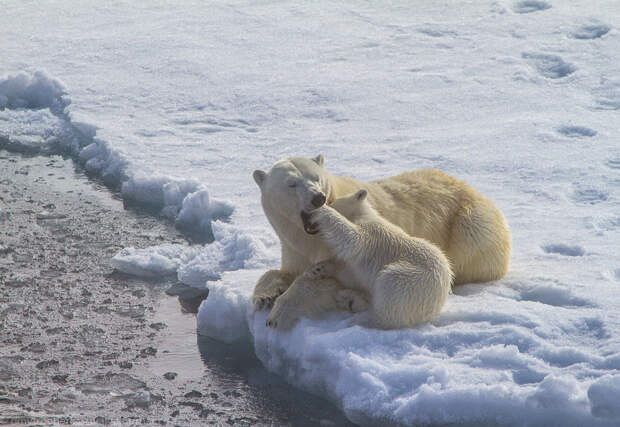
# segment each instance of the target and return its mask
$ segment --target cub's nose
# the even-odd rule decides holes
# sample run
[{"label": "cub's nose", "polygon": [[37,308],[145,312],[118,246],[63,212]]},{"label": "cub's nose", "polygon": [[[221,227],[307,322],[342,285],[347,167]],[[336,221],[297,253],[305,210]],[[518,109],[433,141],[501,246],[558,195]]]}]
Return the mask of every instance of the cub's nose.
[{"label": "cub's nose", "polygon": [[312,199],[311,202],[314,207],[318,208],[324,205],[326,201],[326,197],[323,193],[319,193],[312,197]]}]

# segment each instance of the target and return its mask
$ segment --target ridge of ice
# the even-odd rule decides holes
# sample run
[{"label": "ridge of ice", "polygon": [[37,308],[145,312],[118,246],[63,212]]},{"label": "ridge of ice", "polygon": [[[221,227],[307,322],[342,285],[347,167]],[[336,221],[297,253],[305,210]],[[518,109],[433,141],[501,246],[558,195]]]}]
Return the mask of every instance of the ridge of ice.
[{"label": "ridge of ice", "polygon": [[229,203],[210,198],[206,187],[195,180],[153,175],[134,170],[130,165],[130,161],[124,154],[111,148],[107,142],[97,137],[97,128],[83,122],[73,122],[71,113],[67,108],[71,103],[65,84],[42,69],[31,73],[21,72],[0,78],[0,147],[19,152],[35,153],[40,152],[47,153],[57,150],[67,152],[83,165],[88,173],[102,178],[105,183],[112,187],[120,187],[123,198],[136,203],[148,205],[159,210],[161,215],[174,219],[178,226],[203,233],[208,238],[212,236],[211,221],[215,219],[224,219],[230,216],[235,208]]}]

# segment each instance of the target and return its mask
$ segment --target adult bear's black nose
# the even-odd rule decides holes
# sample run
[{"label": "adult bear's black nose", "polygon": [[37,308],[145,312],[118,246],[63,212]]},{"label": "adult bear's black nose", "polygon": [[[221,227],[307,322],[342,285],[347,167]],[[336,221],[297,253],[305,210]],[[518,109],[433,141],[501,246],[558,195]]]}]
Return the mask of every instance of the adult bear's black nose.
[{"label": "adult bear's black nose", "polygon": [[324,205],[326,200],[326,196],[322,193],[318,193],[312,198],[311,202],[314,207],[318,208]]}]

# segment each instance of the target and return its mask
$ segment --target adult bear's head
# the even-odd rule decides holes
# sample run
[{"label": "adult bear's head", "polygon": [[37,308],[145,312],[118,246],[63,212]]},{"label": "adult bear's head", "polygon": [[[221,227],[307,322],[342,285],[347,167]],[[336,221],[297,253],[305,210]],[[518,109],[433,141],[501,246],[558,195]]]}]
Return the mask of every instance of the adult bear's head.
[{"label": "adult bear's head", "polygon": [[254,171],[253,176],[261,191],[261,198],[264,211],[276,231],[287,223],[301,227],[309,234],[314,234],[318,231],[311,225],[309,213],[325,204],[329,198],[330,191],[328,173],[323,167],[324,161],[323,155],[311,159],[298,157],[286,158],[275,163],[267,173],[261,170]]}]

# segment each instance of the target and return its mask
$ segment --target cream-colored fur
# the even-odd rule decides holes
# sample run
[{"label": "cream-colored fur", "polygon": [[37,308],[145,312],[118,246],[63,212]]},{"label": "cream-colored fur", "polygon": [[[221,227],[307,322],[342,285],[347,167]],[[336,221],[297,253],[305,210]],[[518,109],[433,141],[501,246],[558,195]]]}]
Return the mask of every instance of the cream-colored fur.
[{"label": "cream-colored fur", "polygon": [[336,264],[328,261],[317,264],[303,274],[296,278],[292,285],[280,296],[276,299],[266,321],[266,326],[286,330],[291,328],[297,321],[301,317],[316,319],[327,313],[335,311],[349,311],[355,313],[368,310],[369,305],[367,295],[362,291],[344,288],[338,280],[331,276],[335,275]]},{"label": "cream-colored fur", "polygon": [[[452,274],[448,260],[439,248],[423,239],[411,237],[400,228],[381,218],[366,199],[367,191],[361,190],[352,195],[336,200],[331,207],[325,206],[315,210],[311,219],[318,225],[318,229],[326,244],[331,248],[338,263],[327,261],[317,264],[302,276],[324,277],[331,284],[330,276],[336,277],[340,283],[345,283],[368,295],[370,299],[370,320],[372,326],[387,329],[410,327],[429,320],[440,313],[451,287]],[[267,325],[277,327],[286,319],[285,327],[289,327],[291,315],[304,314],[305,305],[314,303],[304,298],[281,300],[296,286],[291,286],[290,290],[277,300],[276,305],[268,317]],[[316,284],[323,283],[317,279]],[[317,316],[316,310],[311,314]]]},{"label": "cream-colored fur", "polygon": [[300,218],[301,211],[311,212],[317,207],[311,202],[316,195],[324,195],[328,204],[361,188],[368,190],[368,199],[379,215],[412,236],[423,238],[438,246],[450,260],[454,276],[454,284],[491,281],[501,278],[507,272],[511,248],[510,231],[503,215],[493,203],[464,182],[440,171],[432,169],[405,172],[396,176],[366,183],[347,177],[332,175],[323,166],[323,156],[312,159],[294,157],[277,161],[268,172],[258,170],[254,172],[254,178],[260,188],[263,209],[281,242],[281,269],[266,272],[259,280],[254,291],[253,301],[257,309],[270,307],[278,296],[287,290],[292,281],[317,262],[332,258],[332,251],[319,236],[306,233]]}]

